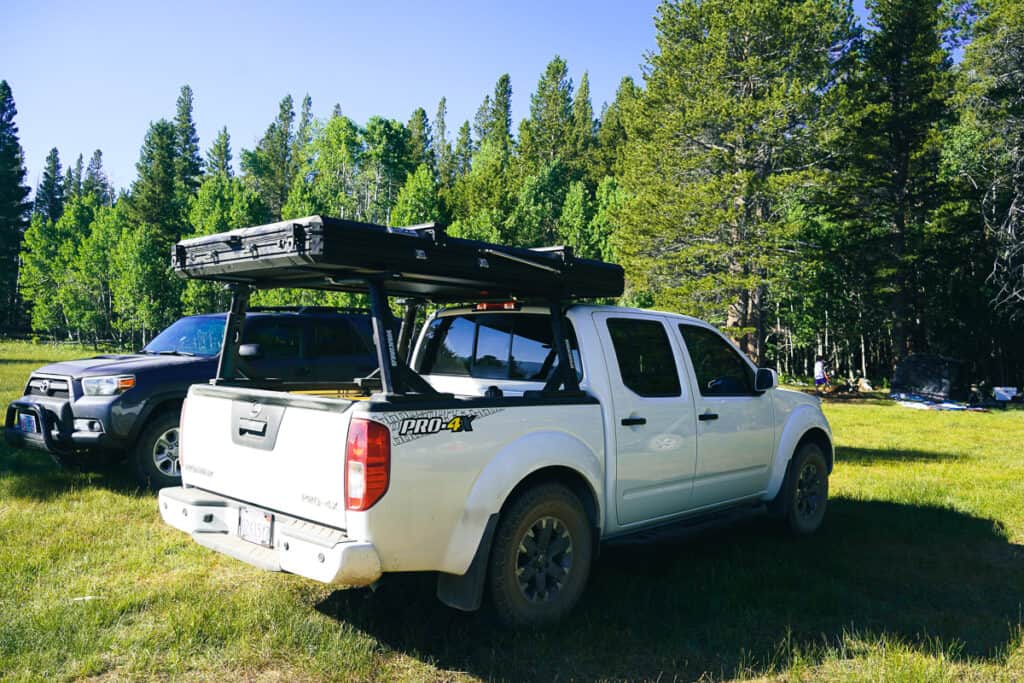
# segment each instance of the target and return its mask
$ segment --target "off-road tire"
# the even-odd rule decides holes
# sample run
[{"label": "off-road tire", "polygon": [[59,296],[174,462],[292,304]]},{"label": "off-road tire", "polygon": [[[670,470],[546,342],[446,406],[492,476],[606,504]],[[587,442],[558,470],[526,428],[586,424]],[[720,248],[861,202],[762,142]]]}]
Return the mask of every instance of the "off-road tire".
[{"label": "off-road tire", "polygon": [[495,615],[504,626],[516,628],[552,623],[564,617],[577,603],[585,587],[591,566],[594,539],[592,527],[578,498],[566,488],[557,484],[542,484],[523,493],[502,513],[494,538],[488,572],[488,587]]},{"label": "off-road tire", "polygon": [[166,442],[169,431],[177,437],[177,430],[180,420],[180,410],[163,410],[150,418],[140,434],[132,450],[132,459],[134,463],[138,480],[141,485],[155,491],[169,486],[181,486],[180,467],[177,463],[177,452],[174,453],[174,467],[170,472],[161,470],[156,460],[155,452],[158,447],[158,441],[163,437]]},{"label": "off-road tire", "polygon": [[797,536],[805,536],[813,533],[821,526],[826,512],[828,497],[828,465],[822,450],[818,443],[806,442],[798,448],[791,461],[780,495],[779,513],[788,531]]}]

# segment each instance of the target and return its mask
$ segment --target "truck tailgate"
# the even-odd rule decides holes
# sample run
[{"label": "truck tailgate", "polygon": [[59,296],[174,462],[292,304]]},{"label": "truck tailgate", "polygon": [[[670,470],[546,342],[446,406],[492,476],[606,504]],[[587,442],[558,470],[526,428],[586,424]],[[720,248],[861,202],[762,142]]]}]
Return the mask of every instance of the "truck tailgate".
[{"label": "truck tailgate", "polygon": [[251,504],[255,507],[287,514],[341,529],[345,529],[344,478],[344,457],[351,402],[232,387],[195,385],[190,389],[181,425],[182,480],[186,484]]}]

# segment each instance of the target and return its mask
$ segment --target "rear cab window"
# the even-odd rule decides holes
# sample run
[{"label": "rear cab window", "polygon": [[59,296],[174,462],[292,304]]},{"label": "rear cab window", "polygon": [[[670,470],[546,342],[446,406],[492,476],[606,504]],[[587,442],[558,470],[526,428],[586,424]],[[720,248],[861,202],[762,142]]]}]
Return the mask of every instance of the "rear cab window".
[{"label": "rear cab window", "polygon": [[[414,367],[421,375],[443,375],[469,377],[484,380],[505,380],[544,383],[558,365],[557,351],[552,344],[551,322],[548,315],[529,313],[480,313],[437,317],[433,320],[425,331],[414,362]],[[565,328],[578,378],[582,378],[582,367],[576,336],[570,322],[566,319]]]}]

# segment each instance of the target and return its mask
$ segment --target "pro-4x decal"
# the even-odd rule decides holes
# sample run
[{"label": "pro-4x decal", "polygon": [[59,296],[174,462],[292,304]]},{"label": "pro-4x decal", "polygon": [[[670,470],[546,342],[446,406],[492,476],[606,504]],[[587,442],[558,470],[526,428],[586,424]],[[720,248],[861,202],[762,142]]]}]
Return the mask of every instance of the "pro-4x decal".
[{"label": "pro-4x decal", "polygon": [[438,416],[407,418],[402,421],[399,431],[399,436],[435,434],[443,430],[455,433],[473,431],[472,423],[476,416],[472,414],[458,414],[447,418]]},{"label": "pro-4x decal", "polygon": [[475,410],[405,411],[394,413],[386,413],[375,417],[385,423],[391,431],[393,444],[397,446],[419,438],[441,433],[462,434],[472,432],[480,427],[475,421],[501,411],[501,409],[488,408]]}]

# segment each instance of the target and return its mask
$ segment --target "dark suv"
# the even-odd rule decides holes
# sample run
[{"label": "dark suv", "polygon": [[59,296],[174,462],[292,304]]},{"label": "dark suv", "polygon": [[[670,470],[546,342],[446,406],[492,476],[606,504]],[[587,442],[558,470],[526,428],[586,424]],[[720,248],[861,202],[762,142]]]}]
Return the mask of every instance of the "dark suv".
[{"label": "dark suv", "polygon": [[[22,398],[8,405],[4,431],[8,444],[46,449],[60,465],[127,456],[134,464],[141,482],[155,489],[181,484],[178,456],[178,426],[182,402],[191,384],[208,381],[216,374],[226,317],[223,313],[185,317],[173,323],[136,354],[103,355],[83,360],[54,363],[31,373]],[[301,308],[252,308],[246,317],[239,368],[248,377],[317,382],[347,382],[371,374],[377,367],[369,315],[359,309]]]}]

